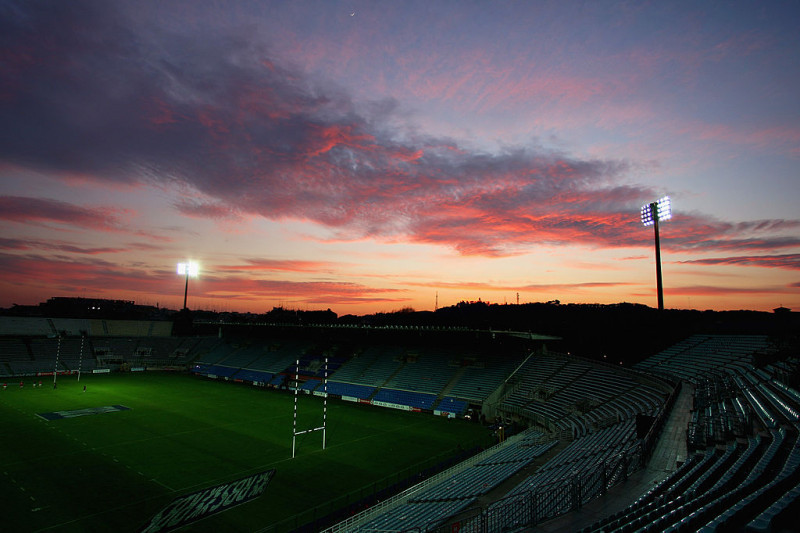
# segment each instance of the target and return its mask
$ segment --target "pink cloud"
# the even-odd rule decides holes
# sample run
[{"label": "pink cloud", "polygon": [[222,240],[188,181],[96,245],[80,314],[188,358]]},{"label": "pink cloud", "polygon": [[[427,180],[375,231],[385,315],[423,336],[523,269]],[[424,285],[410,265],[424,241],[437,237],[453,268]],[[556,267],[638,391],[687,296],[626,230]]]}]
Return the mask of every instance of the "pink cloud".
[{"label": "pink cloud", "polygon": [[164,282],[175,277],[166,273],[151,273],[141,269],[126,268],[110,262],[98,259],[68,259],[56,256],[27,255],[23,256],[0,254],[0,270],[10,279],[21,285],[28,285],[40,287],[49,287],[53,290],[78,292],[89,285],[96,290],[107,290],[112,293],[122,287],[134,287],[140,292],[169,293],[165,289]]},{"label": "pink cloud", "polygon": [[482,48],[448,49],[447,68],[442,68],[443,58],[426,50],[410,50],[396,60],[404,75],[403,83],[392,87],[390,92],[421,102],[444,102],[462,112],[485,114],[519,109],[521,105],[530,106],[532,102],[538,102],[544,108],[556,106],[560,109],[580,107],[601,97],[606,100],[628,92],[627,86],[613,76],[599,77],[584,73],[571,72],[548,64],[544,65],[498,57]]},{"label": "pink cloud", "polygon": [[429,287],[440,289],[453,289],[469,291],[525,291],[534,292],[557,291],[566,291],[571,292],[586,289],[596,289],[635,286],[639,284],[624,282],[590,282],[568,283],[534,284],[518,285],[520,286],[497,285],[489,283],[479,282],[433,282],[429,283],[407,283],[411,286]]},{"label": "pink cloud", "polygon": [[751,30],[741,33],[736,33],[714,44],[708,52],[708,58],[717,61],[732,58],[736,58],[765,50],[770,48],[774,44],[775,38],[760,31]]},{"label": "pink cloud", "polygon": [[773,151],[780,149],[791,155],[800,155],[800,128],[793,125],[783,124],[777,124],[765,127],[743,127],[739,125],[699,122],[686,122],[675,125],[677,134],[691,137],[699,140],[726,143],[741,146],[748,146],[760,149]]},{"label": "pink cloud", "polygon": [[328,272],[346,265],[337,263],[321,261],[289,260],[247,259],[245,264],[235,265],[227,265],[215,267],[215,270],[225,272],[272,272],[276,271],[287,272]]},{"label": "pink cloud", "polygon": [[229,299],[256,301],[271,300],[275,301],[290,300],[296,304],[303,302],[310,304],[342,305],[404,302],[408,300],[403,289],[370,287],[357,283],[338,281],[301,281],[246,279],[232,277],[205,279],[196,295],[200,298]]},{"label": "pink cloud", "polygon": [[[77,294],[90,287],[94,294],[103,294],[118,298],[121,292],[141,300],[164,300],[165,295],[174,295],[174,301],[178,302],[182,286],[181,279],[171,270],[144,268],[140,265],[128,267],[97,259],[70,259],[54,256],[0,254],[0,270],[7,279],[13,279],[17,287],[25,287],[45,297],[63,294]],[[344,281],[296,281],[244,278],[225,271],[213,271],[190,284],[190,297],[196,301],[213,300],[233,300],[254,302],[292,300],[296,303],[321,304],[393,303],[408,301],[405,289],[375,287]],[[298,260],[295,271],[302,272],[309,271],[313,266]],[[275,270],[286,271],[292,267],[292,260],[281,263],[277,262]]]}]

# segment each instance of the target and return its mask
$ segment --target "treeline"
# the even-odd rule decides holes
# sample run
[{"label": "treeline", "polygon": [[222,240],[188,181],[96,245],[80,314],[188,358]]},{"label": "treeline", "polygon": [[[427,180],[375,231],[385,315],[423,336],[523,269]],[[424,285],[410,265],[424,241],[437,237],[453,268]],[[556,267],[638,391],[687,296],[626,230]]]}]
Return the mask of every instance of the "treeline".
[{"label": "treeline", "polygon": [[431,312],[416,312],[408,310],[355,317],[350,315],[341,317],[340,322],[377,326],[390,325],[461,327],[480,329],[509,330],[562,337],[561,341],[546,343],[550,348],[614,363],[630,364],[660,351],[693,334],[758,334],[770,336],[783,345],[797,346],[797,336],[800,329],[800,313],[772,313],[752,311],[736,311],[658,310],[644,305],[625,303],[607,305],[591,304],[530,303],[518,305],[479,302],[463,302]]},{"label": "treeline", "polygon": [[[561,338],[544,342],[548,349],[575,354],[612,363],[628,365],[654,354],[694,334],[751,334],[768,335],[785,350],[797,349],[800,313],[772,313],[752,311],[734,311],[658,310],[644,305],[624,303],[607,305],[595,304],[561,304],[557,302],[520,304],[493,304],[479,301],[460,303],[433,311],[418,311],[408,308],[393,312],[362,315],[346,315],[339,317],[332,311],[296,311],[277,308],[263,314],[204,316],[205,323],[224,320],[240,324],[279,324],[299,326],[334,325],[389,329],[382,336],[399,335],[411,340],[409,332],[421,328],[440,328],[445,331],[440,336],[422,332],[412,334],[425,337],[425,341],[448,342],[485,342],[493,337],[499,339],[507,336],[498,332],[507,331],[553,336]],[[464,329],[485,331],[480,335],[465,335],[459,332]],[[541,347],[542,342],[530,342],[531,347]],[[351,330],[336,335],[353,335]],[[207,313],[195,314],[195,320]],[[390,331],[394,328],[400,328],[395,334]]]}]

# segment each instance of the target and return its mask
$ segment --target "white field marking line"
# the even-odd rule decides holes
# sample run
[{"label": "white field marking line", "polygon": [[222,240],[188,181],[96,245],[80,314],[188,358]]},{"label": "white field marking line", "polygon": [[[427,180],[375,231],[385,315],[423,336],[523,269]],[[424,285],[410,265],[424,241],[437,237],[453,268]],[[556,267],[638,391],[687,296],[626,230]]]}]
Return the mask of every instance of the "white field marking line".
[{"label": "white field marking line", "polygon": [[67,525],[75,523],[83,520],[88,519],[108,513],[131,507],[140,505],[146,502],[165,497],[162,495],[157,495],[121,505],[111,508],[107,508],[101,511],[79,517],[57,524],[47,526],[35,531],[38,532],[47,531],[55,529],[59,529]]},{"label": "white field marking line", "polygon": [[[129,440],[100,446],[91,450],[105,455],[101,450],[161,439],[169,438],[175,436],[188,434],[246,424],[243,422],[229,422],[222,424],[217,424],[193,429],[162,434],[149,437]],[[86,453],[86,450],[77,450],[72,452],[41,457],[32,460],[35,461],[44,461],[48,462],[54,459],[65,458],[82,453]],[[283,415],[260,417],[246,423],[250,423],[279,418]],[[3,464],[3,467],[30,463],[31,460]],[[55,426],[48,426],[69,437],[71,437],[60,428],[55,428]],[[73,437],[75,441],[79,439]]]},{"label": "white field marking line", "polygon": [[[161,495],[154,495],[152,496],[110,508],[94,513],[89,514],[79,517],[57,524],[51,525],[35,531],[40,532],[47,531],[55,529],[59,529],[65,526],[84,520],[93,518],[104,514],[139,505],[146,502],[162,498],[165,496]],[[169,491],[173,494],[179,491],[153,478],[148,480],[160,485]]]},{"label": "white field marking line", "polygon": [[170,491],[170,492],[175,494],[176,490],[155,478],[152,478],[148,481],[154,482]]},{"label": "white field marking line", "polygon": [[[213,486],[219,484],[219,480],[234,478],[237,479],[246,473],[262,471],[268,467],[293,460],[291,457],[282,459],[240,471],[235,475],[228,475],[208,480],[180,489],[174,489],[154,478],[150,480],[160,485],[173,493],[179,492],[183,493],[188,489],[204,486]],[[36,530],[36,533],[61,528],[67,525],[122,509],[134,506],[163,497],[163,495],[156,495],[139,500],[80,517],[67,521]],[[378,432],[332,446],[327,448],[347,446],[351,442],[360,441],[375,437],[382,433],[390,433],[404,430],[409,426],[403,426],[395,429]],[[166,435],[135,440],[131,442],[138,442],[162,438]],[[239,423],[229,423],[203,428],[209,429],[234,425]],[[194,431],[177,432],[169,435],[186,434]],[[325,450],[313,450],[311,454],[323,453]],[[63,456],[72,455],[85,452],[74,452]],[[262,417],[261,420],[279,417]],[[411,426],[421,425],[421,421]]]},{"label": "white field marking line", "polygon": [[[213,486],[221,480],[228,479],[237,479],[251,472],[255,473],[276,465],[293,460],[289,457],[239,471],[234,474],[229,474],[177,489],[172,488],[154,478],[150,480],[175,493],[182,493],[193,488],[207,486]],[[217,424],[200,428],[165,434],[107,445],[102,448],[142,442],[225,427],[240,425],[244,422],[231,422],[223,424]],[[36,531],[45,531],[67,525],[87,518],[91,518],[109,512],[135,505],[161,497],[160,495],[147,498],[131,503],[81,517],[56,525],[49,526]],[[336,448],[346,446],[353,442],[361,441],[376,437],[382,434],[402,431],[410,427],[421,425],[422,421],[416,423],[402,426],[392,429],[377,432],[331,446],[326,448]],[[282,415],[260,417],[254,421],[274,419],[284,417]],[[77,451],[72,453],[54,457],[62,457],[84,452]],[[313,450],[312,454],[324,453],[324,450]]]},{"label": "white field marking line", "polygon": [[[287,458],[278,460],[241,470],[233,474],[219,477],[199,483],[182,487],[176,491],[183,493],[191,489],[208,485],[219,484],[223,480],[233,477],[236,479],[257,473],[286,462],[292,461],[294,459],[288,456]],[[354,442],[361,441],[376,437],[382,434],[396,432],[405,430],[409,427],[417,426],[422,424],[422,421],[415,423],[402,426],[394,429],[377,432],[331,446],[327,446],[327,449],[344,447],[349,445]],[[316,449],[308,453],[315,454],[324,453],[326,450]]]},{"label": "white field marking line", "polygon": [[[230,423],[217,424],[210,426],[166,434],[159,435],[112,444],[100,448],[107,448],[160,439],[169,437],[234,426],[242,425],[245,422],[228,422]],[[225,475],[198,483],[177,489],[171,487],[154,478],[149,479],[174,493],[182,493],[189,489],[197,487],[212,486],[219,483],[219,481],[231,478],[233,475]],[[257,473],[269,468],[269,467],[289,460],[291,458],[274,461],[257,467],[251,467],[247,469],[238,471],[234,480],[245,475],[250,472]],[[254,422],[279,418],[284,415],[278,415],[274,416],[266,416],[255,419]],[[120,461],[115,457],[111,456],[116,463]]]},{"label": "white field marking line", "polygon": [[[188,492],[192,489],[196,489],[208,486],[215,486],[221,484],[222,480],[233,478],[233,480],[260,472],[283,463],[296,460],[288,456],[287,458],[281,459],[239,471],[235,474],[228,475],[210,479],[203,482],[183,487],[177,490],[171,489],[175,492],[184,493]],[[377,432],[331,446],[326,448],[336,448],[348,446],[353,442],[365,440],[376,437],[382,434],[391,433],[402,431],[410,427],[421,425],[423,421],[402,426],[394,429]],[[316,449],[309,453],[314,454],[324,453],[325,450]],[[153,480],[160,484],[157,480]]]},{"label": "white field marking line", "polygon": [[[17,482],[17,480],[13,477],[9,475],[7,471],[4,471],[3,473],[13,485],[14,485],[22,492],[27,494],[27,492],[25,488]],[[28,495],[30,499],[32,502],[36,502],[36,498],[32,495],[28,494]]]},{"label": "white field marking line", "polygon": [[[120,505],[112,508],[108,508],[98,512],[79,517],[57,524],[52,525],[36,530],[36,533],[55,529],[59,529],[67,525],[108,513],[113,512],[142,504],[143,503],[164,497],[161,495],[155,495],[150,497]],[[184,493],[185,489],[175,490],[155,479],[151,480],[169,490],[173,493],[179,492]],[[272,464],[284,462],[292,459],[290,458],[282,460],[276,461]],[[207,481],[201,485],[216,486]],[[225,479],[223,478],[217,478],[211,481],[216,482],[217,479]],[[199,486],[200,484],[191,486]]]},{"label": "white field marking line", "polygon": [[183,435],[200,432],[241,425],[254,423],[272,419],[280,418],[282,416],[265,416],[243,422],[231,422],[219,424],[215,424],[191,429],[187,430],[161,434],[148,437],[119,442],[99,447],[101,448],[108,448],[127,445],[172,437],[174,436]]},{"label": "white field marking line", "polygon": [[[253,472],[258,472],[287,461],[292,458],[278,460],[241,470],[236,473],[205,480],[205,481],[176,489],[169,486],[154,478],[150,479],[173,493],[182,492],[197,487],[208,486],[221,480],[228,479],[234,475],[238,476]],[[101,449],[143,442],[180,435],[188,434],[206,430],[238,425],[242,422],[230,422],[206,427],[160,435],[102,446]],[[422,425],[421,421],[413,424],[401,426],[393,429],[376,432],[327,447],[328,448],[336,448],[347,446],[353,442],[358,442],[373,438],[383,434],[401,431],[413,426]],[[86,452],[76,451],[71,453],[52,456],[42,459],[48,461],[55,458],[73,455]],[[262,417],[257,420],[265,420],[278,418],[283,415],[268,417]],[[325,450],[312,450],[312,454],[321,453]],[[119,463],[118,459],[112,456],[113,461]],[[106,454],[101,452],[102,456]]]},{"label": "white field marking line", "polygon": [[186,486],[179,489],[173,489],[179,493],[187,493],[190,489],[201,488],[207,486],[212,487],[222,484],[227,478],[227,483],[261,472],[281,463],[292,461],[291,457],[281,459],[253,467],[237,471],[236,473],[209,479],[205,481],[191,485]]},{"label": "white field marking line", "polygon": [[[367,434],[355,439],[348,440],[347,442],[343,442],[332,446],[328,446],[328,448],[336,447],[340,447],[348,445],[353,442],[357,442],[373,438],[383,434],[394,433],[408,429],[410,427],[414,427],[422,424],[422,421],[412,424],[408,424],[392,429],[375,432],[371,434]],[[322,450],[316,450],[312,453],[322,452]]]}]

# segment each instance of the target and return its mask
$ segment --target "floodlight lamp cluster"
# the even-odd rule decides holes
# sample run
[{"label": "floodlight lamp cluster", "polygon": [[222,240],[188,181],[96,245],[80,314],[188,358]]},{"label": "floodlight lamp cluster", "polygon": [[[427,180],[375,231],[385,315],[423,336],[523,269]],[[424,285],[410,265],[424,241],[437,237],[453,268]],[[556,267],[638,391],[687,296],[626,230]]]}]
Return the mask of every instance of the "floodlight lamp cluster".
[{"label": "floodlight lamp cluster", "polygon": [[197,277],[199,273],[199,265],[195,262],[191,261],[187,263],[177,263],[177,275],[184,275],[188,277]]},{"label": "floodlight lamp cluster", "polygon": [[656,220],[660,221],[670,219],[672,215],[671,208],[671,202],[669,197],[665,196],[657,201],[646,205],[642,206],[641,211],[641,219],[644,226],[650,226],[654,224]]}]

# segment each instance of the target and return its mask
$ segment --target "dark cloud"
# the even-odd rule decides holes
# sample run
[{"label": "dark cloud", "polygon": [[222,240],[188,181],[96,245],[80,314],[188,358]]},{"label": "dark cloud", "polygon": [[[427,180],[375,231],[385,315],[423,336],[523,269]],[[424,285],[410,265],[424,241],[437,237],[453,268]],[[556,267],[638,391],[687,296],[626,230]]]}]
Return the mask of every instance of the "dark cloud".
[{"label": "dark cloud", "polygon": [[[358,106],[340,90],[312,79],[301,69],[281,64],[256,32],[238,27],[204,25],[191,18],[172,25],[145,14],[134,18],[110,2],[66,3],[9,2],[0,21],[0,44],[4,80],[0,90],[0,161],[65,174],[78,172],[98,180],[151,182],[188,186],[209,200],[185,200],[174,207],[185,215],[218,219],[254,214],[272,219],[307,219],[338,229],[341,237],[391,237],[452,246],[464,254],[509,255],[536,244],[576,243],[607,248],[649,245],[649,237],[636,221],[640,204],[656,196],[649,188],[619,184],[630,168],[629,162],[578,158],[540,148],[516,148],[484,154],[446,139],[422,136],[405,124],[402,108],[389,99]],[[694,217],[680,222],[680,236],[671,241],[675,250],[737,246],[766,249],[795,246],[799,240],[773,236],[795,222],[760,221],[743,228]],[[65,205],[49,204],[62,213],[49,218],[66,221]],[[747,232],[766,234],[759,239],[740,236]]]},{"label": "dark cloud", "polygon": [[[66,226],[97,231],[128,234],[164,243],[170,242],[172,238],[146,230],[134,228],[125,223],[126,216],[130,214],[121,209],[109,207],[87,207],[52,199],[12,196],[0,196],[0,219],[25,224],[39,224],[57,227]],[[138,245],[140,249],[145,245]]]},{"label": "dark cloud", "polygon": [[786,294],[786,287],[779,286],[749,287],[725,286],[711,286],[699,285],[696,286],[670,287],[664,290],[666,294],[672,296],[725,296],[741,294]]},{"label": "dark cloud", "polygon": [[0,238],[0,249],[9,250],[30,250],[33,246],[26,240],[18,239]]},{"label": "dark cloud", "polygon": [[111,208],[87,208],[56,200],[48,199],[13,196],[0,196],[0,219],[16,222],[29,223],[59,223],[93,228],[103,230],[117,229],[119,222],[116,214]]},{"label": "dark cloud", "polygon": [[[800,220],[749,221],[737,223],[732,223],[716,220],[710,217],[690,214],[680,214],[662,225],[661,236],[672,250],[691,252],[710,250],[721,250],[725,251],[742,250],[765,251],[792,248],[800,246],[800,237],[794,236],[800,228]],[[791,236],[783,235],[790,232]]]},{"label": "dark cloud", "polygon": [[165,282],[174,282],[175,276],[167,273],[148,272],[142,269],[129,268],[107,261],[93,257],[70,258],[50,255],[44,256],[37,254],[16,255],[0,253],[0,269],[8,279],[13,279],[16,284],[39,287],[48,286],[63,288],[75,291],[88,286],[113,292],[121,287],[135,287],[135,290],[144,293],[154,293],[165,288]]},{"label": "dark cloud", "polygon": [[679,261],[682,263],[708,265],[727,265],[750,266],[796,270],[800,270],[800,254],[782,254],[780,255],[750,256],[738,256],[700,259],[693,260]]},{"label": "dark cloud", "polygon": [[131,243],[116,247],[105,247],[85,246],[61,241],[37,239],[18,239],[0,238],[0,249],[12,251],[25,251],[37,249],[42,251],[61,252],[84,255],[94,255],[134,251],[151,250],[158,250],[161,248],[149,244],[139,243]]},{"label": "dark cloud", "polygon": [[187,216],[208,219],[231,219],[236,220],[241,218],[237,209],[233,206],[224,203],[193,200],[184,199],[174,205],[179,212]]}]

